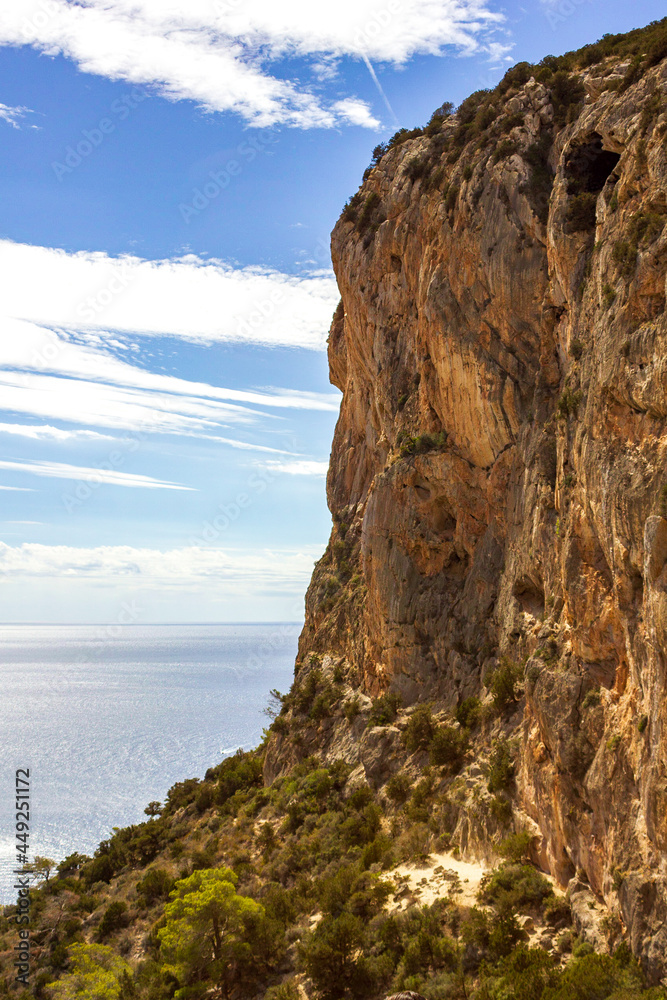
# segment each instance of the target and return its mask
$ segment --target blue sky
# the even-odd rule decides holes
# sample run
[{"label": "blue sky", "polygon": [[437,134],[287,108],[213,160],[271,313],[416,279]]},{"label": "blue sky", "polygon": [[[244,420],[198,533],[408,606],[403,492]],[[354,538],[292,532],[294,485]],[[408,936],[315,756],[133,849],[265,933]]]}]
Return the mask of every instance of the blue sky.
[{"label": "blue sky", "polygon": [[86,0],[0,0],[0,274],[0,621],[123,622],[298,620],[313,562],[323,550],[329,530],[324,477],[340,396],[328,383],[324,341],[337,296],[328,255],[329,233],[347,197],[356,189],[373,147],[401,126],[423,125],[438,104],[495,84],[512,62],[565,52],[609,32],[627,31],[664,15],[664,4],[650,0],[553,0],[526,5],[477,0],[347,0],[325,8],[298,0]]}]

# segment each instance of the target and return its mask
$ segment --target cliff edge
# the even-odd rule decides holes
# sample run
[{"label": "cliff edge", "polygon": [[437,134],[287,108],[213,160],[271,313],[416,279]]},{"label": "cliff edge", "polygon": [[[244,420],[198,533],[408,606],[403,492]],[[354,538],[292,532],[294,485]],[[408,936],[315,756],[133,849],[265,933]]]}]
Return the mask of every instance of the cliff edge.
[{"label": "cliff edge", "polygon": [[[328,548],[312,576],[294,691],[335,681],[346,691],[339,710],[295,728],[300,709],[293,691],[268,745],[264,775],[269,782],[312,750],[356,765],[360,779],[380,787],[396,769],[398,724],[369,714],[390,691],[407,719],[421,701],[462,729],[461,707],[479,702],[481,718],[468,743],[452,829],[461,851],[473,857],[491,854],[503,823],[483,811],[488,757],[505,740],[513,753],[514,782],[509,791],[511,826],[531,832],[533,861],[606,915],[592,934],[615,940],[624,935],[652,977],[662,973],[667,946],[667,322],[665,316],[667,229],[667,51],[620,54],[604,39],[574,66],[551,56],[536,67],[518,64],[495,90],[475,93],[457,111],[442,107],[425,129],[399,133],[375,152],[374,163],[334,229],[331,252],[342,299],[329,338],[330,380],[344,392],[326,487],[334,524]],[[484,794],[470,805],[482,763]]]}]

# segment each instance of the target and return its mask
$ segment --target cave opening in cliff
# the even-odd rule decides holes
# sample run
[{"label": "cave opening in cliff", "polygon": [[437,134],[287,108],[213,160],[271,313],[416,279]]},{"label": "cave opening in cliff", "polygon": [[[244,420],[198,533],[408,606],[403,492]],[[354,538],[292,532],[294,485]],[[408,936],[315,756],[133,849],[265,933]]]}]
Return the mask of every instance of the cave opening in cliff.
[{"label": "cave opening in cliff", "polygon": [[603,139],[596,131],[588,137],[587,141],[574,147],[566,159],[565,168],[568,184],[568,192],[573,193],[587,192],[594,193],[600,192],[620,160],[620,154],[603,148]]}]

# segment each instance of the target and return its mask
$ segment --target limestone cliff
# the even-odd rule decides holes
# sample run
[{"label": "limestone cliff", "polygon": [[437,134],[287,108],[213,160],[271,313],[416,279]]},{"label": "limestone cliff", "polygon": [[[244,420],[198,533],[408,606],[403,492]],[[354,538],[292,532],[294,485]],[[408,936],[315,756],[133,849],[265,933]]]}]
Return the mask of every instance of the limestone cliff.
[{"label": "limestone cliff", "polygon": [[[437,113],[427,129],[398,135],[369,171],[332,233],[333,262],[342,298],[329,337],[331,379],[344,393],[332,451],[327,493],[335,525],[329,546],[312,579],[297,669],[297,684],[316,657],[360,694],[362,709],[388,688],[400,692],[405,706],[429,699],[446,715],[471,696],[485,697],[485,682],[503,656],[523,667],[523,695],[513,714],[495,725],[520,741],[512,806],[515,824],[538,834],[533,858],[574,893],[587,885],[654,976],[660,973],[667,950],[667,324],[665,316],[667,221],[667,60],[615,57],[613,53],[586,66],[516,67],[495,91],[473,95],[456,114]],[[338,717],[296,740],[274,734],[267,755],[267,777],[312,747],[367,764],[391,751],[391,728],[369,730]],[[484,852],[484,828],[460,843],[470,853]]]}]

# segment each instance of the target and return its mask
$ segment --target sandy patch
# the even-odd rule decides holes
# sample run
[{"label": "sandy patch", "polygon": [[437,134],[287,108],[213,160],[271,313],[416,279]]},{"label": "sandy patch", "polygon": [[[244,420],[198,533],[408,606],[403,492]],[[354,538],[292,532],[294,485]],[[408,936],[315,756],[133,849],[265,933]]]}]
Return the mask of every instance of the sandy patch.
[{"label": "sandy patch", "polygon": [[449,896],[462,905],[471,906],[476,904],[476,898],[482,878],[490,869],[479,863],[462,861],[450,853],[431,854],[425,862],[402,864],[387,875],[397,886],[397,891],[389,905],[389,910],[405,909],[414,902],[424,905],[431,905],[435,900]]}]

